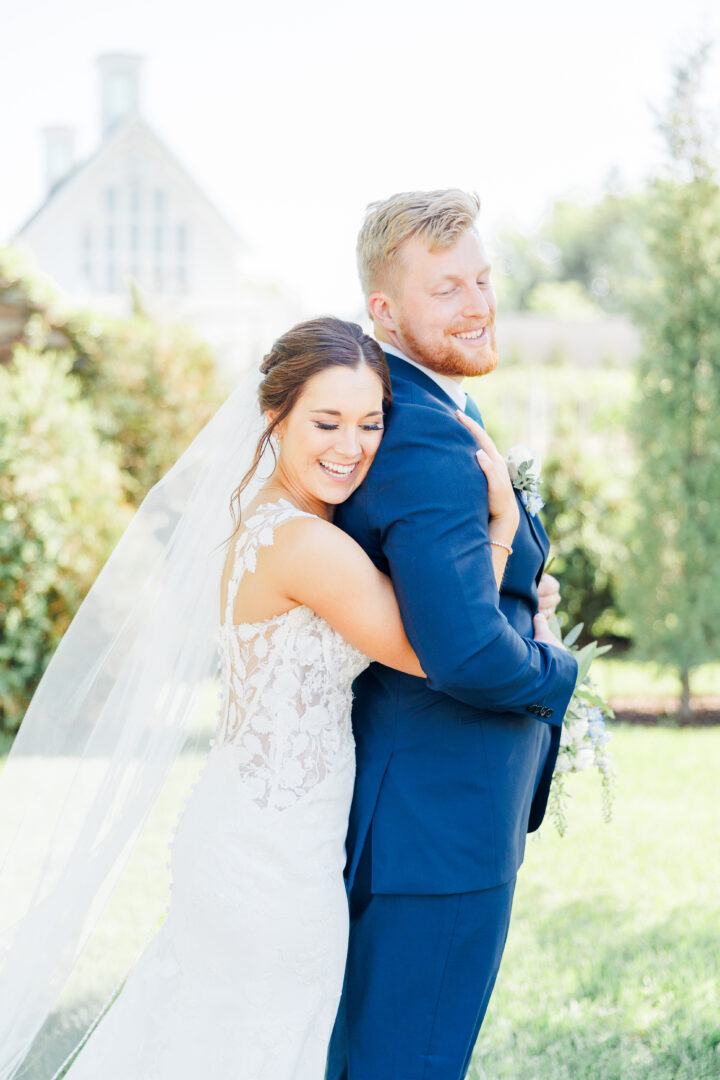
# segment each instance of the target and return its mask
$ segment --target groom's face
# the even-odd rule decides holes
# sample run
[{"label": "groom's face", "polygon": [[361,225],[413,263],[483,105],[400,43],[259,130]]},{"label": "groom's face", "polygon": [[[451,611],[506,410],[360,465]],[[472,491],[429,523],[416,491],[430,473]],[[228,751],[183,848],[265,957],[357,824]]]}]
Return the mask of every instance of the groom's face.
[{"label": "groom's face", "polygon": [[399,250],[396,274],[387,302],[391,326],[387,335],[411,358],[438,372],[456,376],[474,376],[489,373],[497,364],[495,333],[496,298],[490,279],[490,267],[486,252],[476,230],[467,230],[451,247],[431,251],[422,238],[411,238]]}]

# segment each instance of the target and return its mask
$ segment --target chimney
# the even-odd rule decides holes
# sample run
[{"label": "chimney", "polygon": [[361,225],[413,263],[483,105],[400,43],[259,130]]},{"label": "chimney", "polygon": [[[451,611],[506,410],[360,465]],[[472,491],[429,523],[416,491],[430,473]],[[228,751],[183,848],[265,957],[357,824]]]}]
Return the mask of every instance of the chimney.
[{"label": "chimney", "polygon": [[71,127],[55,125],[43,128],[43,135],[45,150],[45,163],[47,192],[51,192],[60,181],[66,177],[74,165],[75,157],[75,130]]},{"label": "chimney", "polygon": [[99,56],[97,61],[100,73],[101,133],[103,140],[119,124],[139,116],[140,112],[140,77],[143,57],[135,54],[107,53]]}]

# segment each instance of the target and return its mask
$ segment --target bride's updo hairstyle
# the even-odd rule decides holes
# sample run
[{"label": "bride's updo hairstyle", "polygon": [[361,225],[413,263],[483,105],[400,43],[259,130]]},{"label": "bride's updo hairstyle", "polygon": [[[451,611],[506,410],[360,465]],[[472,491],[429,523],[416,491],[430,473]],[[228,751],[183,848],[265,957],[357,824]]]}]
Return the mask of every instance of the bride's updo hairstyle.
[{"label": "bride's updo hairstyle", "polygon": [[363,363],[376,373],[382,383],[384,412],[392,403],[391,381],[383,350],[373,338],[364,333],[360,325],[330,316],[324,316],[300,323],[278,338],[259,366],[264,378],[258,389],[259,405],[262,414],[272,411],[276,414],[259,439],[251,466],[231,496],[230,504],[236,530],[241,520],[241,495],[254,476],[268,446],[277,460],[272,440],[273,431],[291,412],[301,395],[307,382],[317,374],[333,366],[356,368]]}]

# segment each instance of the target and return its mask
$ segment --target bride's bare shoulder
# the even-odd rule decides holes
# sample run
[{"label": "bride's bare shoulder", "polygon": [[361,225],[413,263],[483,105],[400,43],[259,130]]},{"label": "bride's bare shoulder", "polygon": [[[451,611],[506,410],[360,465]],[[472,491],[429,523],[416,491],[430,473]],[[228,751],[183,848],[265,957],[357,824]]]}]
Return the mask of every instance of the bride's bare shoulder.
[{"label": "bride's bare shoulder", "polygon": [[295,574],[314,567],[327,570],[353,562],[360,558],[367,559],[363,549],[347,534],[331,522],[317,516],[304,514],[286,521],[281,529],[276,530],[273,544],[275,560],[287,562]]},{"label": "bride's bare shoulder", "polygon": [[274,544],[280,552],[284,551],[311,556],[331,552],[339,547],[344,547],[348,542],[354,544],[350,537],[329,521],[315,515],[302,513],[284,522],[282,528],[277,530]]}]

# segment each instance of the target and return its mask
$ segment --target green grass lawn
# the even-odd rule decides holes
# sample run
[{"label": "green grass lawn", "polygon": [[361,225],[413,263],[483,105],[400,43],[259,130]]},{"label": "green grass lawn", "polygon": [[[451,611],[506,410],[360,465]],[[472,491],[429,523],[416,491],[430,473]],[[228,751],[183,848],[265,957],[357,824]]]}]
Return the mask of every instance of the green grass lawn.
[{"label": "green grass lawn", "polygon": [[[594,661],[592,671],[593,677],[601,693],[607,697],[632,697],[637,696],[658,697],[677,696],[681,692],[677,673],[665,667],[651,663],[640,663],[630,660],[613,658],[615,654],[611,653]],[[692,694],[698,696],[720,696],[720,663],[702,665],[695,669],[691,677]]]},{"label": "green grass lawn", "polygon": [[[605,826],[600,817],[599,778],[589,773],[567,778],[571,794],[568,835],[561,841],[548,821],[540,835],[529,837],[525,863],[519,875],[514,914],[504,960],[469,1074],[472,1080],[720,1080],[720,805],[717,776],[720,759],[720,728],[687,729],[618,726],[612,742],[618,775],[615,822]],[[163,890],[166,872],[150,850],[139,852],[132,881],[120,903],[132,924],[132,905],[146,898],[150,887]],[[102,1000],[108,988],[95,985],[96,975],[90,958],[80,996]],[[60,1030],[71,1021],[77,1003],[71,1001],[57,1021]]]},{"label": "green grass lawn", "polygon": [[530,837],[525,862],[519,876],[513,920],[501,972],[475,1052],[471,1080],[712,1080],[720,1079],[720,809],[717,774],[720,763],[720,729],[618,728],[613,740],[618,779],[615,822],[607,826],[600,821],[597,778],[589,773],[571,777],[570,828],[562,841],[548,822],[537,839]]}]

